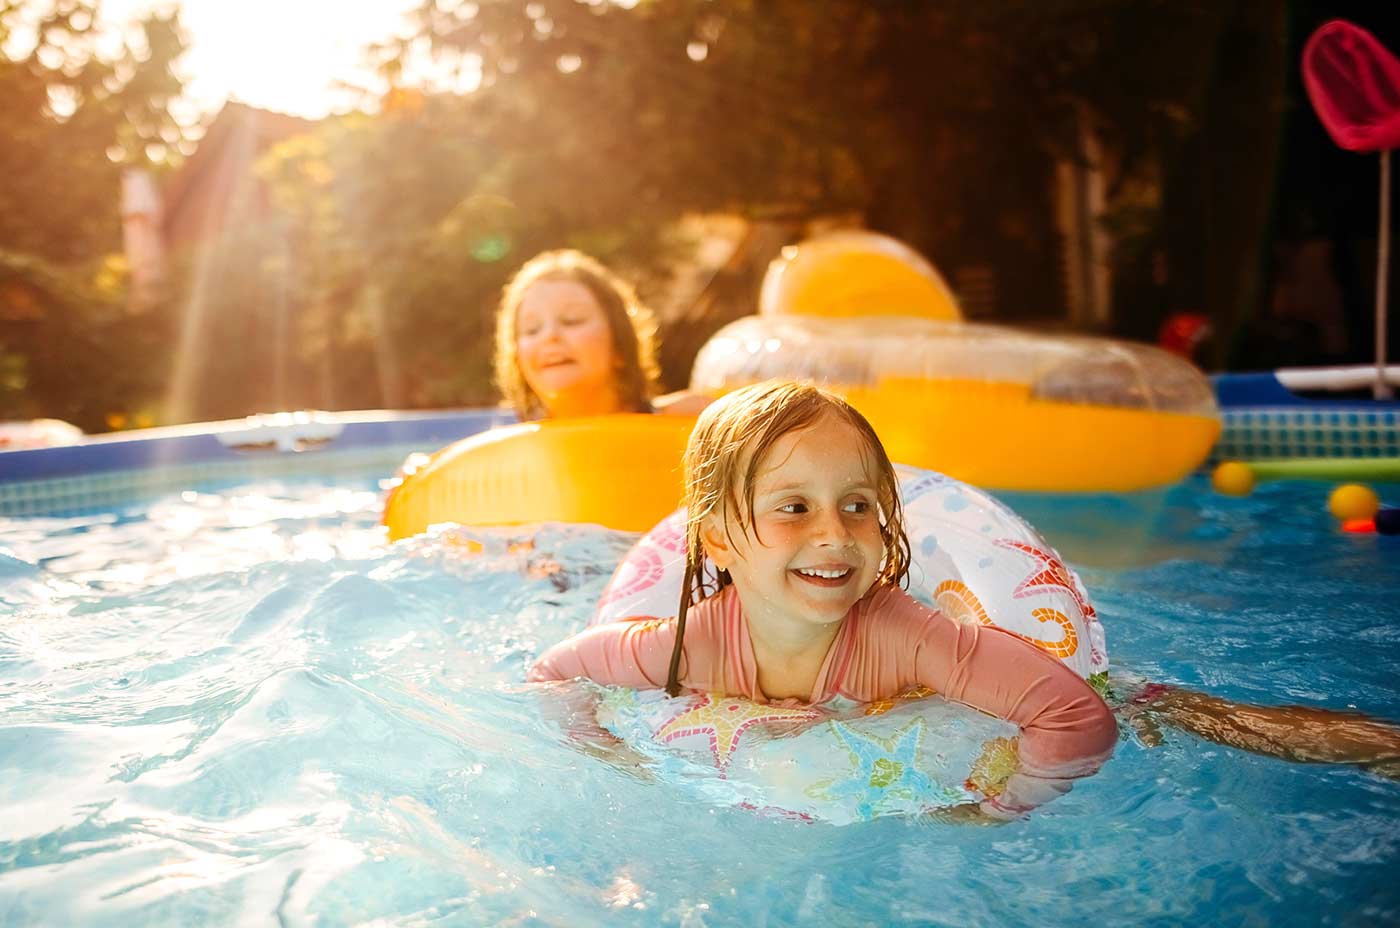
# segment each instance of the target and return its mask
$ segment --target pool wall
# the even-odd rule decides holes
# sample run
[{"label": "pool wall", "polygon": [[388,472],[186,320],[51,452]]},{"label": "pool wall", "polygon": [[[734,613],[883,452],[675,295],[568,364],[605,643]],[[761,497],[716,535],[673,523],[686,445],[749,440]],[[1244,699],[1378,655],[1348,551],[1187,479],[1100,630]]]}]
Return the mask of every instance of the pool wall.
[{"label": "pool wall", "polygon": [[88,438],[76,444],[39,449],[0,451],[0,516],[61,515],[90,510],[137,497],[233,480],[358,471],[382,467],[388,477],[409,452],[434,450],[450,442],[514,420],[512,414],[495,408],[434,412],[365,411],[338,413],[281,413],[236,420],[116,433]]},{"label": "pool wall", "polygon": [[1222,432],[1210,460],[1273,460],[1303,458],[1400,458],[1400,402],[1353,398],[1314,398],[1294,393],[1273,373],[1221,374],[1213,378],[1221,413]]}]

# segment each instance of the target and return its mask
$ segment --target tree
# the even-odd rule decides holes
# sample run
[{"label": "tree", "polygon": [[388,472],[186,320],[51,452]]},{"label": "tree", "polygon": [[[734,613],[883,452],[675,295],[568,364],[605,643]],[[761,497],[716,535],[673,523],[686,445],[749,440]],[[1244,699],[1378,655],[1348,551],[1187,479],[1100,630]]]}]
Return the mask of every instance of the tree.
[{"label": "tree", "polygon": [[[273,208],[242,215],[212,261],[191,277],[211,328],[197,415],[237,415],[251,407],[475,404],[490,401],[491,309],[510,271],[543,247],[580,246],[634,278],[649,279],[673,245],[659,232],[691,210],[794,219],[857,212],[873,227],[909,241],[946,269],[992,265],[997,273],[1001,316],[1055,318],[1061,314],[1059,245],[1051,198],[1055,161],[1080,157],[1081,126],[1089,125],[1108,149],[1119,264],[1131,274],[1141,242],[1161,235],[1170,167],[1181,152],[1227,140],[1255,153],[1272,141],[1266,119],[1236,121],[1250,136],[1227,132],[1233,108],[1248,106],[1246,87],[1268,87],[1276,66],[1271,16],[1281,0],[1242,0],[1230,5],[1154,0],[1008,0],[992,5],[793,0],[582,2],[575,0],[431,0],[420,5],[410,34],[371,50],[388,88],[365,93],[365,113],[331,120],[270,152],[258,168]],[[1211,205],[1227,218],[1181,208],[1177,227],[1194,226],[1211,238],[1210,267],[1247,267],[1258,253],[1257,205],[1270,183],[1267,172],[1213,181]],[[1223,58],[1239,58],[1233,35],[1256,39],[1265,75],[1219,101],[1212,97]],[[1247,274],[1205,285],[1205,270],[1195,275],[1219,307],[1248,296]]]},{"label": "tree", "polygon": [[160,387],[162,325],[159,312],[138,320],[126,312],[119,209],[121,173],[128,166],[161,167],[185,137],[170,108],[181,88],[170,67],[183,49],[177,16],[151,16],[122,39],[116,54],[105,54],[95,4],[86,0],[0,3],[0,132],[0,154],[0,288],[0,417],[64,417],[86,428],[101,428],[108,412],[144,405]]}]

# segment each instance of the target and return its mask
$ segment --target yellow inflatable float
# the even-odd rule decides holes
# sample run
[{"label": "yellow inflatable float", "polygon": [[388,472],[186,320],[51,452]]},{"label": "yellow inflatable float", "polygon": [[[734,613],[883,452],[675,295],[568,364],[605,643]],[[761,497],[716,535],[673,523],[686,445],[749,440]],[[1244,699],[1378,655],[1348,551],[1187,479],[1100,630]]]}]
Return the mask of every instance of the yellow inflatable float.
[{"label": "yellow inflatable float", "polygon": [[434,524],[509,525],[551,521],[594,523],[625,531],[643,532],[678,507],[682,496],[682,456],[695,419],[677,416],[627,414],[525,423],[494,429],[464,439],[432,455],[409,458],[386,502],[383,520],[393,541],[423,532]]},{"label": "yellow inflatable float", "polygon": [[841,232],[785,249],[764,280],[759,315],[740,319],[721,330],[701,349],[692,372],[691,389],[716,395],[774,376],[810,379],[842,393],[871,420],[893,460],[942,472],[975,485],[996,489],[1036,491],[1132,491],[1176,482],[1203,462],[1220,432],[1218,412],[1209,380],[1190,363],[1156,348],[1103,338],[1039,335],[1004,327],[963,323],[954,300],[936,271],[915,254],[898,272],[891,264],[909,249],[892,239],[866,232]]}]

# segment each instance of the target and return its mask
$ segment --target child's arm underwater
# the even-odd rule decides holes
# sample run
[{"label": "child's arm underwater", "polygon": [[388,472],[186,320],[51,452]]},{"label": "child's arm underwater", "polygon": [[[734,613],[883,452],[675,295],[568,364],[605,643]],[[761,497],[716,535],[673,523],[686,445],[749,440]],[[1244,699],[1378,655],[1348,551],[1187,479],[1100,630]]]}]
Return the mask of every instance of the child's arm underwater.
[{"label": "child's arm underwater", "polygon": [[1300,706],[1262,706],[1236,702],[1205,693],[1159,684],[1146,684],[1127,700],[1127,705],[1137,707],[1150,718],[1223,745],[1296,762],[1358,764],[1376,774],[1400,779],[1400,727],[1359,713]]},{"label": "child's arm underwater", "polygon": [[643,779],[650,779],[646,765],[647,759],[624,741],[605,729],[597,721],[598,697],[596,692],[571,682],[556,682],[549,685],[547,695],[540,703],[544,716],[555,723],[571,744],[584,753],[603,761],[623,773]]}]

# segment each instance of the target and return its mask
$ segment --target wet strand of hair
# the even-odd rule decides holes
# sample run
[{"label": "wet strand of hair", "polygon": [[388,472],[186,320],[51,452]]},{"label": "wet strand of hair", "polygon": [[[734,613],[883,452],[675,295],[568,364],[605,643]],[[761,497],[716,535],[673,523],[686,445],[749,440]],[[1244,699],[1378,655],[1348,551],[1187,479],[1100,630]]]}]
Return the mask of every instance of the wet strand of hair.
[{"label": "wet strand of hair", "polygon": [[679,665],[682,653],[684,633],[688,609],[692,595],[692,587],[694,576],[694,559],[688,553],[682,583],[682,590],[678,608],[676,632],[670,661],[666,686],[666,693],[673,697],[679,695],[680,689],[678,677]]}]

